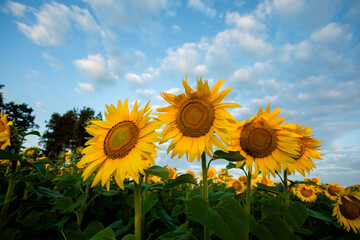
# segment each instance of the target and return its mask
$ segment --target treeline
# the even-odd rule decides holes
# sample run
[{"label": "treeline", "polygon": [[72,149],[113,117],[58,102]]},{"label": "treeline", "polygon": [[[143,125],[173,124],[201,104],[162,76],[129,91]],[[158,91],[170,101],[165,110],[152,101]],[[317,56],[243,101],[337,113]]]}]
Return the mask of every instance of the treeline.
[{"label": "treeline", "polygon": [[[85,128],[89,119],[95,118],[102,119],[101,113],[95,114],[94,110],[88,107],[84,107],[81,109],[72,109],[63,114],[55,113],[52,114],[50,120],[45,122],[46,124],[46,129],[40,139],[40,143],[42,144],[42,152],[50,159],[55,160],[61,152],[70,151],[75,152],[78,147],[82,147],[90,136],[86,131]],[[0,109],[6,114],[8,114],[7,120],[13,122],[13,135],[16,135],[20,133],[38,129],[39,127],[35,122],[35,117],[33,114],[33,109],[26,104],[25,103],[19,104],[12,102],[5,103],[4,100],[2,91],[0,91]],[[20,144],[18,137],[15,136],[11,138],[11,145],[8,150],[16,151]],[[4,85],[0,85],[0,90],[4,87]]]}]

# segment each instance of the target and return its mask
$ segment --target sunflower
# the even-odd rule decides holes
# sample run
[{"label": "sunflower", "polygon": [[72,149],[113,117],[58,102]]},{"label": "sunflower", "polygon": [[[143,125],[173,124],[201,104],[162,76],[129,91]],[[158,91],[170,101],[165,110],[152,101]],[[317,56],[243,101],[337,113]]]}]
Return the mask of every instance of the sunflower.
[{"label": "sunflower", "polygon": [[140,174],[145,175],[142,161],[142,156],[149,159],[152,164],[155,164],[151,153],[157,152],[154,142],[158,141],[159,134],[155,130],[161,126],[160,121],[150,121],[151,108],[148,102],[143,109],[139,109],[139,105],[136,101],[133,108],[130,113],[129,111],[127,98],[123,104],[119,100],[116,108],[114,105],[106,105],[107,111],[105,114],[106,121],[98,120],[91,120],[89,125],[86,129],[89,134],[94,137],[86,143],[87,147],[82,150],[83,156],[77,166],[87,165],[82,175],[85,181],[96,169],[97,172],[92,184],[94,186],[101,181],[102,186],[106,185],[108,190],[110,186],[111,176],[114,176],[116,183],[124,190],[124,180],[127,172],[138,184]]},{"label": "sunflower", "polygon": [[199,162],[204,151],[208,156],[212,157],[213,149],[213,145],[222,150],[228,152],[222,141],[227,143],[227,137],[228,131],[236,121],[225,109],[229,108],[240,107],[240,105],[233,103],[221,103],[224,98],[232,89],[226,89],[222,91],[218,92],[220,87],[225,81],[220,79],[210,91],[207,79],[203,82],[201,77],[197,82],[196,92],[187,84],[187,79],[183,80],[183,85],[185,89],[185,94],[175,95],[163,92],[161,96],[172,105],[157,109],[161,113],[157,113],[159,119],[166,125],[161,134],[162,135],[161,144],[173,138],[167,150],[168,154],[172,150],[171,158],[177,155],[179,159],[186,153],[187,160],[191,162],[197,157]]},{"label": "sunflower", "polygon": [[302,200],[304,202],[312,202],[316,201],[317,197],[316,192],[316,188],[313,186],[306,184],[301,184],[296,190],[295,192],[296,196]]},{"label": "sunflower", "polygon": [[194,171],[190,170],[188,170],[184,173],[187,174],[189,174],[193,176],[194,180],[196,177]]},{"label": "sunflower", "polygon": [[237,124],[237,130],[231,133],[232,144],[229,146],[229,150],[234,151],[239,151],[246,159],[243,161],[238,161],[236,165],[239,168],[245,160],[248,171],[251,171],[253,163],[255,162],[255,175],[257,176],[260,170],[263,176],[267,177],[271,173],[275,178],[275,171],[281,172],[281,164],[293,163],[298,154],[300,148],[298,144],[299,135],[289,130],[287,125],[282,123],[286,117],[278,118],[280,112],[280,108],[275,109],[274,111],[270,112],[270,103],[264,112],[261,106],[258,113],[249,120],[245,120]]},{"label": "sunflower", "polygon": [[347,191],[339,194],[339,197],[337,201],[333,210],[333,216],[336,216],[340,225],[344,227],[346,231],[350,232],[350,227],[355,233],[356,234],[360,232],[360,192],[353,192]]},{"label": "sunflower", "polygon": [[150,174],[147,175],[148,180],[152,181],[153,182],[160,182],[161,181],[161,177],[160,177]]},{"label": "sunflower", "polygon": [[335,201],[338,199],[338,194],[344,191],[344,188],[339,185],[340,184],[334,183],[329,183],[325,190],[324,189],[325,194],[330,200]]},{"label": "sunflower", "polygon": [[230,178],[226,185],[226,188],[234,187],[235,191],[236,189],[236,194],[240,194],[244,192],[246,189],[246,188],[243,182],[240,181],[232,178]]},{"label": "sunflower", "polygon": [[322,141],[313,137],[315,135],[309,135],[313,132],[312,128],[307,126],[303,128],[301,123],[297,124],[297,125],[289,123],[288,126],[291,126],[290,129],[302,137],[300,137],[299,146],[300,144],[299,156],[296,157],[294,163],[288,163],[283,166],[284,170],[287,169],[293,174],[295,174],[295,170],[304,176],[306,171],[309,174],[312,169],[316,167],[311,159],[314,158],[320,160],[322,155],[319,151],[321,146],[320,144]]},{"label": "sunflower", "polygon": [[167,178],[171,179],[175,179],[177,176],[177,172],[175,168],[167,167],[166,168],[168,169],[169,173],[169,177]]},{"label": "sunflower", "polygon": [[275,184],[271,179],[266,177],[258,176],[255,181],[257,187],[257,183],[266,184],[264,185],[271,186],[275,186]]},{"label": "sunflower", "polygon": [[0,116],[0,149],[4,149],[8,146],[10,146],[11,131],[10,126],[14,125],[13,124],[12,121],[9,121],[8,123],[7,118],[8,114],[3,115],[3,111],[1,109]]},{"label": "sunflower", "polygon": [[[209,181],[211,179],[214,180],[217,178],[217,172],[215,168],[209,168],[207,173],[207,177]],[[203,174],[201,171],[200,176],[202,178],[203,178]]]}]

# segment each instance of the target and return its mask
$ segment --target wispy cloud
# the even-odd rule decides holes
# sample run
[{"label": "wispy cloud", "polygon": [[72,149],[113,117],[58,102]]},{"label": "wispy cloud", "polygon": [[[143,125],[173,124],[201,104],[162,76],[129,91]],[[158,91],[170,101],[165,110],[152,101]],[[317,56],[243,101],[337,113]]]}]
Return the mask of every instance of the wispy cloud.
[{"label": "wispy cloud", "polygon": [[95,88],[93,84],[89,83],[83,83],[79,82],[77,83],[78,87],[74,89],[79,93],[91,93],[95,92]]},{"label": "wispy cloud", "polygon": [[49,54],[45,52],[43,53],[43,57],[50,65],[51,66],[59,70],[63,68],[63,63],[62,65],[61,61]]}]

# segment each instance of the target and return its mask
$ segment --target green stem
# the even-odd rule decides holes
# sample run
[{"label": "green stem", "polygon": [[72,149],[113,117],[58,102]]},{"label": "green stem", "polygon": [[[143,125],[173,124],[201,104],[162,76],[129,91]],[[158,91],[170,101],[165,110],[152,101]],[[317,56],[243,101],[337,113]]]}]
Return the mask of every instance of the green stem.
[{"label": "green stem", "polygon": [[141,226],[142,226],[141,222],[142,218],[141,209],[142,204],[141,189],[142,177],[140,177],[139,183],[138,185],[135,181],[134,184],[135,187],[134,192],[134,198],[135,216],[135,240],[141,240],[141,232],[142,234]]},{"label": "green stem", "polygon": [[285,206],[288,207],[289,207],[289,195],[288,180],[287,178],[288,172],[287,168],[284,172],[284,176],[283,183],[284,187],[285,199]]},{"label": "green stem", "polygon": [[[87,206],[87,202],[85,199],[84,201],[81,205],[79,215],[77,221],[80,228],[81,226],[81,225],[83,218],[85,212],[88,205]],[[89,183],[86,185],[85,194],[88,194],[90,189],[90,185]]]},{"label": "green stem", "polygon": [[[208,180],[207,182],[208,175],[207,177],[208,168],[206,164],[206,156],[204,151],[202,154],[201,163],[202,161],[202,165],[203,183],[203,188],[202,197],[208,204]],[[210,233],[209,229],[205,226],[204,227],[204,240],[209,240],[210,238]]]},{"label": "green stem", "polygon": [[17,160],[13,160],[12,162],[11,171],[11,175],[10,177],[7,191],[3,206],[1,210],[0,219],[0,228],[1,230],[6,221],[7,214],[10,203],[11,198],[14,190],[15,185],[15,181],[17,164]]},{"label": "green stem", "polygon": [[245,209],[250,216],[251,208],[251,181],[252,177],[251,173],[251,169],[249,169],[247,175],[247,183],[246,187],[247,185],[246,194],[246,202]]}]

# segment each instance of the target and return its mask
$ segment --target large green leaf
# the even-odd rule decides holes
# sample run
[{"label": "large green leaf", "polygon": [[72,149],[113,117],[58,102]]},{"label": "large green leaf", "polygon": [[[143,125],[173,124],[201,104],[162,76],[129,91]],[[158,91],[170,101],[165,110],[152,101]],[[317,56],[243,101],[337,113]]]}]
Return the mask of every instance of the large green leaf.
[{"label": "large green leaf", "polygon": [[21,162],[22,158],[20,155],[12,153],[12,152],[6,150],[0,149],[0,160],[20,160]]},{"label": "large green leaf", "polygon": [[197,185],[197,182],[192,175],[188,174],[184,174],[179,176],[170,182],[166,184],[163,190],[168,190],[176,187],[182,184],[193,184]]},{"label": "large green leaf", "polygon": [[210,207],[208,203],[203,199],[198,197],[194,197],[190,203],[190,209],[194,220],[206,226],[218,236],[222,239],[228,240],[247,239],[248,235],[249,227],[248,216],[242,206],[233,199],[229,197],[222,198],[216,206]]},{"label": "large green leaf", "polygon": [[268,192],[273,193],[285,199],[286,198],[285,194],[279,191],[276,187],[268,186],[264,184],[260,183],[257,183],[257,189],[259,190]]},{"label": "large green leaf", "polygon": [[186,222],[173,231],[171,232],[166,233],[156,239],[161,240],[189,240],[192,233],[192,229],[189,230],[188,227],[189,222]]},{"label": "large green leaf", "polygon": [[103,224],[101,222],[94,220],[90,222],[84,232],[86,240],[87,239],[89,239],[99,232],[103,230],[104,228]]},{"label": "large green leaf", "polygon": [[262,219],[261,224],[267,228],[275,238],[275,239],[282,240],[289,240],[292,234],[287,223],[286,222],[283,217],[279,216],[277,211],[269,207],[267,207],[262,209],[262,215],[263,221]]},{"label": "large green leaf", "polygon": [[30,135],[35,135],[39,137],[41,137],[41,134],[37,131],[33,131],[26,133],[22,133],[23,138],[24,137]]},{"label": "large green leaf", "polygon": [[39,221],[42,214],[41,212],[36,211],[32,211],[26,216],[25,217],[22,222],[24,227],[33,227],[37,225],[38,221]]},{"label": "large green leaf", "polygon": [[146,174],[151,174],[159,177],[164,180],[167,180],[169,176],[169,172],[168,169],[157,165],[154,165],[149,168],[145,170],[144,170]]},{"label": "large green leaf", "polygon": [[224,159],[231,162],[236,162],[245,160],[245,157],[242,156],[239,151],[229,151],[228,153],[221,150],[217,150],[214,152],[213,159]]},{"label": "large green leaf", "polygon": [[36,194],[40,197],[47,197],[56,198],[63,197],[63,195],[50,189],[45,187],[40,186],[36,188]]},{"label": "large green leaf", "polygon": [[73,201],[71,197],[67,196],[59,198],[58,197],[55,201],[55,207],[60,211],[62,211],[66,209],[71,205],[73,204]]},{"label": "large green leaf", "polygon": [[[142,201],[142,214],[146,214],[159,200],[159,199],[156,193],[152,192],[151,193],[145,196]],[[133,208],[134,208],[134,194],[130,194],[127,198],[126,200],[127,204]]]},{"label": "large green leaf", "polygon": [[309,209],[307,209],[308,213],[309,216],[315,218],[319,219],[320,220],[324,221],[328,223],[330,223],[332,220],[325,216],[319,212]]},{"label": "large green leaf", "polygon": [[64,231],[67,239],[70,240],[86,240],[85,238],[85,234],[81,231],[79,225],[78,226],[77,222],[71,222],[71,223],[67,225]]},{"label": "large green leaf", "polygon": [[86,199],[90,196],[89,195],[88,193],[85,193],[80,195],[76,202],[69,206],[61,212],[62,214],[65,213],[71,212],[75,210],[75,208],[80,207],[83,202],[87,200]]},{"label": "large green leaf", "polygon": [[113,230],[110,228],[107,228],[103,229],[103,230],[99,232],[91,238],[89,239],[92,240],[116,240]]}]

